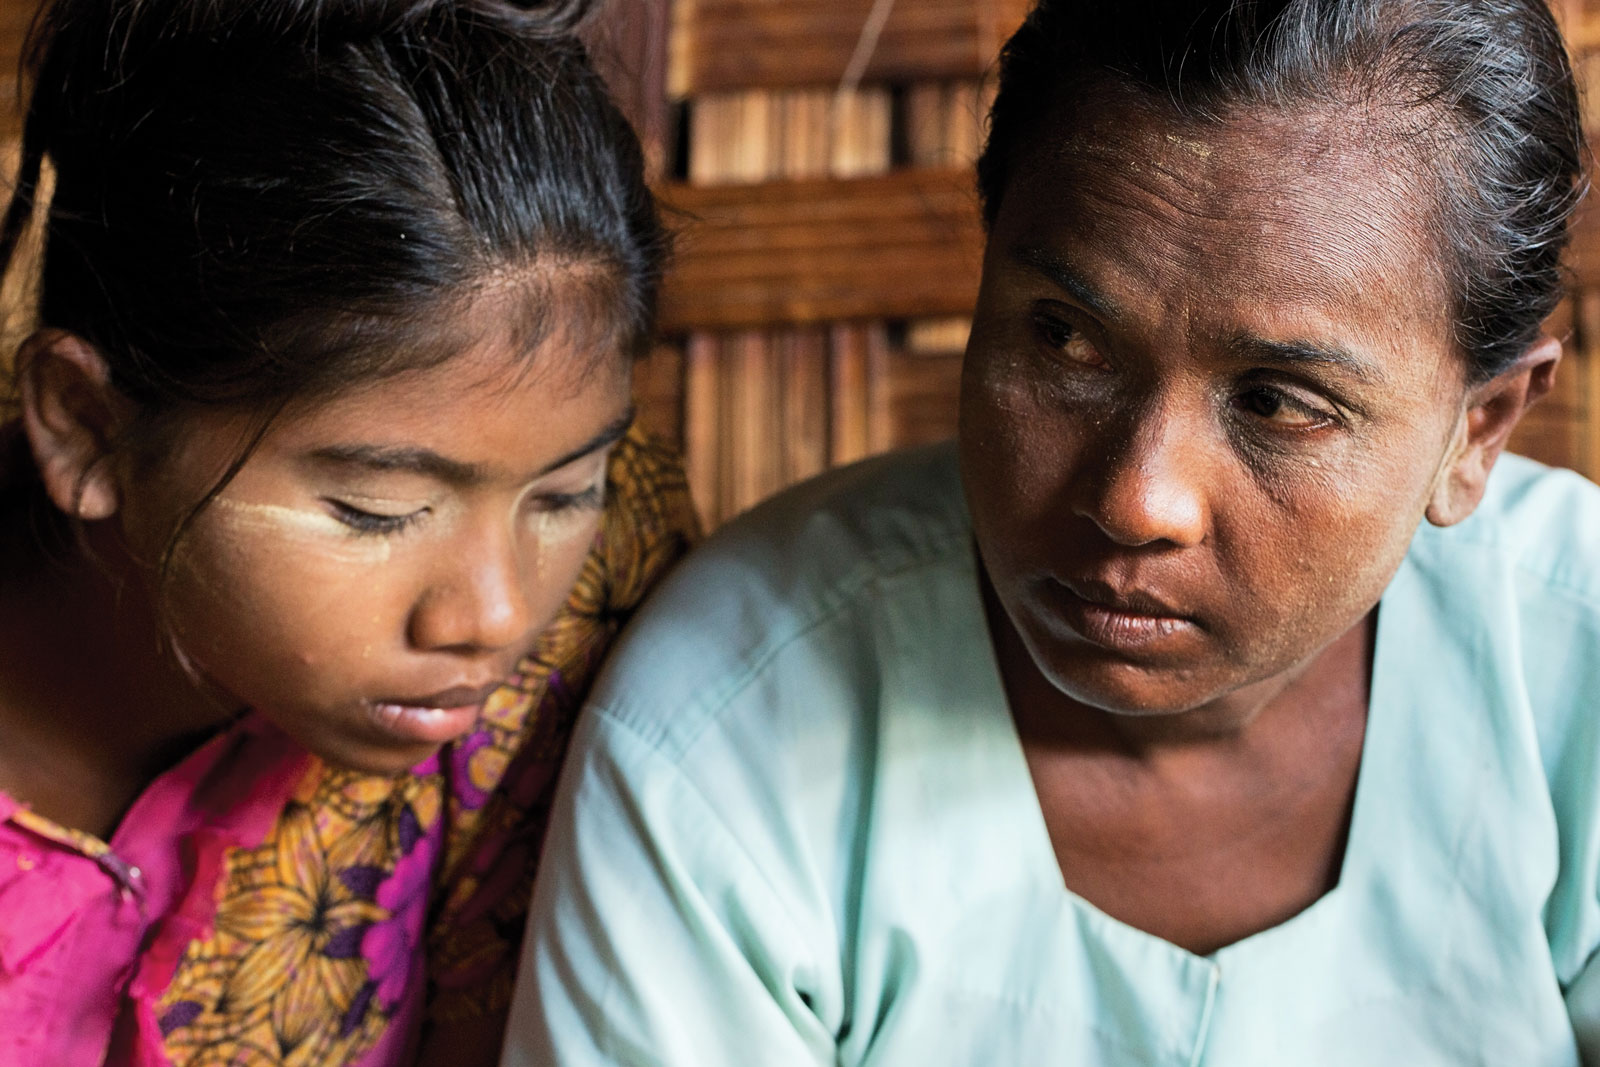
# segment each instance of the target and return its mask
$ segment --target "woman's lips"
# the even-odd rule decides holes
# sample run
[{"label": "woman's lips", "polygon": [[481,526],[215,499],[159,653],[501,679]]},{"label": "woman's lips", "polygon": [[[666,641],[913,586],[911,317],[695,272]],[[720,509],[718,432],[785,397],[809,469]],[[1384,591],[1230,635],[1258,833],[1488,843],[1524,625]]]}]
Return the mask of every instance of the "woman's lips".
[{"label": "woman's lips", "polygon": [[455,740],[470,732],[479,719],[483,703],[499,683],[476,687],[458,687],[425,697],[374,700],[369,706],[375,722],[386,733],[397,739],[413,743],[442,744]]},{"label": "woman's lips", "polygon": [[1100,581],[1067,579],[1050,582],[1049,599],[1056,614],[1077,634],[1091,643],[1111,651],[1131,652],[1152,650],[1158,645],[1188,636],[1198,627],[1195,620],[1178,612],[1153,595],[1138,590],[1118,591]]}]

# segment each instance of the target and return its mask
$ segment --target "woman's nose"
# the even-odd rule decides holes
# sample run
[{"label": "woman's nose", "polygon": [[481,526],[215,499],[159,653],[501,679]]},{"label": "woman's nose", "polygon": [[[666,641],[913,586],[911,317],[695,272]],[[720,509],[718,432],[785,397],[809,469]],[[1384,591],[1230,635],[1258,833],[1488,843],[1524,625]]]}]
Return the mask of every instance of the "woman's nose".
[{"label": "woman's nose", "polygon": [[471,653],[501,651],[526,640],[535,623],[528,568],[514,539],[496,538],[497,544],[480,543],[452,551],[443,570],[414,605],[408,627],[409,641],[417,649]]},{"label": "woman's nose", "polygon": [[1210,519],[1207,494],[1216,487],[1209,484],[1202,426],[1190,425],[1176,413],[1153,407],[1090,443],[1101,453],[1099,462],[1087,464],[1075,493],[1075,512],[1091,520],[1112,542],[1130,547],[1162,544],[1173,547],[1191,547],[1205,540]]}]

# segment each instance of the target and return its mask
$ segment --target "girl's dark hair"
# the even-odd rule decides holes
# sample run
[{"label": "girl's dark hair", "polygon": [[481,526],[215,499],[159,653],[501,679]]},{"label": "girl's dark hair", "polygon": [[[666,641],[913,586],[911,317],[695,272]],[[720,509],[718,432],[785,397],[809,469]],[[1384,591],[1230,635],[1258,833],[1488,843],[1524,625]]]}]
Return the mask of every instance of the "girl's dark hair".
[{"label": "girl's dark hair", "polygon": [[986,221],[992,225],[1026,140],[1042,132],[1046,119],[1094,85],[1112,83],[1165,99],[1180,120],[1216,123],[1242,110],[1317,107],[1384,109],[1401,118],[1406,144],[1424,149],[1438,206],[1426,214],[1439,218],[1457,340],[1477,382],[1508,369],[1533,342],[1562,295],[1561,255],[1568,239],[1568,222],[1582,194],[1585,147],[1574,82],[1560,33],[1542,0],[1082,0],[1042,0],[1002,52],[999,89],[978,174]]},{"label": "girl's dark hair", "polygon": [[588,3],[578,0],[518,4],[478,0],[53,0],[34,24],[25,62],[32,85],[17,190],[0,231],[0,267],[10,267],[39,193],[42,160],[53,165],[55,187],[48,214],[38,322],[80,335],[104,354],[114,385],[152,419],[196,405],[236,404],[266,410],[372,378],[443,361],[464,346],[457,310],[488,289],[513,295],[505,311],[523,332],[549,330],[542,306],[557,275],[574,276],[591,319],[625,350],[641,345],[650,330],[667,241],[645,180],[639,145],[572,32]]}]

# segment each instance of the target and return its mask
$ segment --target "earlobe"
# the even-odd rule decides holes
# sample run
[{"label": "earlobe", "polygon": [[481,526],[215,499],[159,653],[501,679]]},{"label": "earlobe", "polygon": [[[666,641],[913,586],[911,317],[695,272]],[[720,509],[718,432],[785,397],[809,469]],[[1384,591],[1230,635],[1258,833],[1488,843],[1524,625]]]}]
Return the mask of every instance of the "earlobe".
[{"label": "earlobe", "polygon": [[110,459],[113,443],[127,416],[127,403],[111,384],[106,363],[94,347],[75,335],[57,330],[42,330],[26,341],[18,355],[18,375],[23,425],[42,480],[53,503],[64,512],[87,521],[103,520],[117,513],[121,496]]},{"label": "earlobe", "polygon": [[1448,457],[1435,484],[1426,513],[1428,521],[1437,526],[1451,526],[1469,517],[1481,501],[1491,470],[1526,410],[1551,389],[1563,349],[1559,341],[1547,335],[1531,346],[1515,364],[1491,380],[1469,390],[1466,411],[1458,424]]}]

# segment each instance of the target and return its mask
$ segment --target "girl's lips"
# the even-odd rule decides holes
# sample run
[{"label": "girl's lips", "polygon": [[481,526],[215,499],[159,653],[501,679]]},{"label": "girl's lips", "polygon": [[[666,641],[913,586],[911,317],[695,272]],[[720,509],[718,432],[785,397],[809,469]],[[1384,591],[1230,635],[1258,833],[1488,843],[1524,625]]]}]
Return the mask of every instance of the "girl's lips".
[{"label": "girl's lips", "polygon": [[375,722],[385,732],[399,739],[414,743],[443,744],[457,739],[470,732],[480,718],[481,702],[448,708],[414,706],[395,703],[377,703],[370,705]]},{"label": "girl's lips", "polygon": [[388,698],[372,702],[370,706],[375,721],[385,732],[403,740],[418,743],[443,744],[460,738],[470,731],[479,719],[483,703],[500,684],[496,682],[476,687],[457,687],[424,697]]}]

